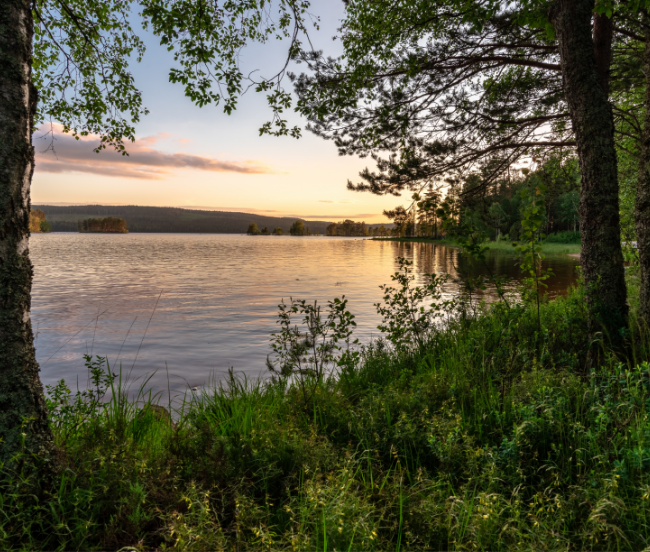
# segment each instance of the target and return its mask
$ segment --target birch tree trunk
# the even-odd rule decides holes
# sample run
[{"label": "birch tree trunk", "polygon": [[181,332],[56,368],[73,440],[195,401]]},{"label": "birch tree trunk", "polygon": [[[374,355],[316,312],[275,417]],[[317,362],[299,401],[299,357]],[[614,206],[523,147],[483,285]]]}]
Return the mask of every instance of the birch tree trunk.
[{"label": "birch tree trunk", "polygon": [[628,310],[620,232],[617,162],[614,140],[614,127],[612,109],[608,99],[608,81],[611,52],[612,22],[604,16],[596,16],[593,36],[591,22],[594,6],[594,0],[558,0],[553,6],[550,15],[557,34],[565,94],[576,138],[581,176],[580,224],[581,232],[581,263],[587,294],[591,333],[603,332],[615,347],[622,347],[624,331],[627,326]]},{"label": "birch tree trunk", "polygon": [[24,446],[28,452],[48,461],[53,446],[35,352],[30,317],[30,297],[33,271],[28,252],[29,235],[30,185],[34,167],[34,151],[31,144],[33,119],[37,98],[31,79],[33,23],[30,1],[24,0],[4,0],[0,9],[0,462],[5,462]]}]

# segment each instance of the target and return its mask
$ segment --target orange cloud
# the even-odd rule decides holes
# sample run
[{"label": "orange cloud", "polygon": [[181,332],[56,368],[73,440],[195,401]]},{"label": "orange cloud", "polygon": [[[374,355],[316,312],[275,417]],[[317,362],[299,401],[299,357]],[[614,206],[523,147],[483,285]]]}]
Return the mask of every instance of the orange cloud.
[{"label": "orange cloud", "polygon": [[[174,206],[186,209],[198,210],[219,211],[233,212],[250,213],[281,213],[277,210],[265,209],[258,209],[250,207],[217,207],[213,206],[191,205],[176,205]],[[284,215],[277,215],[280,216],[286,216]]]},{"label": "orange cloud", "polygon": [[308,219],[314,219],[318,218],[319,220],[326,219],[352,219],[350,220],[369,218],[378,216],[377,213],[364,213],[360,214],[333,215],[329,214],[323,215],[303,215],[303,218]]},{"label": "orange cloud", "polygon": [[167,140],[172,135],[163,133],[141,139],[127,145],[128,157],[107,149],[98,154],[93,151],[100,143],[99,138],[95,136],[88,136],[78,140],[56,128],[56,134],[43,136],[43,147],[39,147],[39,143],[35,141],[36,149],[36,171],[55,173],[82,172],[114,177],[160,180],[165,178],[177,169],[192,169],[213,172],[231,172],[243,174],[274,174],[271,169],[256,161],[231,161],[179,152],[168,154],[150,147],[160,140]]}]

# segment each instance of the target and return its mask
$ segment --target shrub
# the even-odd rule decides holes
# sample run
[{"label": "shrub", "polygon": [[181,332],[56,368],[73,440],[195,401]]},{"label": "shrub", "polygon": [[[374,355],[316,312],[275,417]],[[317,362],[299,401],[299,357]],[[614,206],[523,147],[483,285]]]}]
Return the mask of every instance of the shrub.
[{"label": "shrub", "polygon": [[581,239],[580,232],[578,231],[563,231],[552,234],[550,234],[546,237],[545,242],[550,243],[571,244],[576,243],[580,243]]}]

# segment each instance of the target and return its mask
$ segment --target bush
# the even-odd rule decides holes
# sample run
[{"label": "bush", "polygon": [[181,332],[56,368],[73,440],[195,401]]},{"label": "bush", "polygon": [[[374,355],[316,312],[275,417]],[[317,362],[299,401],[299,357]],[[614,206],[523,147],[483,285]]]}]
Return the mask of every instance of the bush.
[{"label": "bush", "polygon": [[578,231],[563,231],[548,235],[545,240],[546,243],[552,243],[567,244],[580,243],[581,239],[580,232]]},{"label": "bush", "polygon": [[519,234],[521,230],[521,224],[518,220],[516,222],[512,224],[509,230],[509,238],[513,241],[517,241],[519,238]]}]

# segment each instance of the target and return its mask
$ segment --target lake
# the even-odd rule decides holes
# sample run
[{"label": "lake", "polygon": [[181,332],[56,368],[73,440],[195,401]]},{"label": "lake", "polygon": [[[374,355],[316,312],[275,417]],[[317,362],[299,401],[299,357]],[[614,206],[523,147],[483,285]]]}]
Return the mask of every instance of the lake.
[{"label": "lake", "polygon": [[[355,335],[363,343],[378,335],[379,318],[373,305],[383,298],[379,285],[390,283],[400,255],[413,261],[419,279],[424,273],[472,274],[485,273],[484,269],[459,253],[457,249],[429,243],[408,243],[334,237],[253,236],[220,234],[129,234],[125,235],[56,233],[32,235],[29,246],[35,271],[32,304],[32,320],[42,381],[49,385],[64,377],[70,386],[85,386],[87,376],[82,357],[84,353],[107,356],[113,367],[120,366],[133,382],[152,374],[151,387],[176,392],[206,383],[212,375],[223,377],[231,367],[251,378],[265,375],[270,334],[277,329],[277,305],[290,297],[322,302],[344,295],[349,299],[348,308],[357,317]],[[562,293],[575,281],[578,259],[560,255],[544,261],[556,274],[548,281],[550,296]],[[512,278],[515,285],[520,275],[513,256],[492,254],[487,259],[492,271]],[[447,282],[444,291],[447,298],[457,294],[458,284]],[[494,299],[494,290],[485,290],[484,297]]]}]

